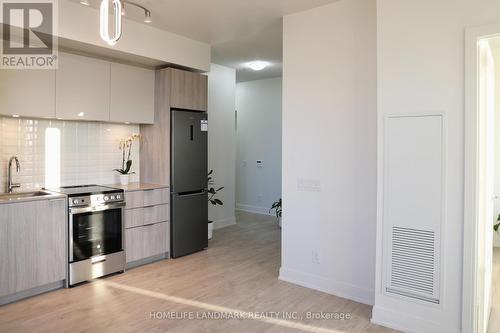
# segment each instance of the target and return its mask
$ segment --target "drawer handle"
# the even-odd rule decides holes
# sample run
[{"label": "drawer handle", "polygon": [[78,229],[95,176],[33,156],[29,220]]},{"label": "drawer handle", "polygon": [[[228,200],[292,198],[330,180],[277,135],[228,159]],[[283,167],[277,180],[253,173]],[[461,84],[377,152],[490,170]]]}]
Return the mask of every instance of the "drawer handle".
[{"label": "drawer handle", "polygon": [[92,266],[93,265],[105,262],[106,260],[107,259],[103,259],[101,260],[97,260],[99,261],[92,262]]}]

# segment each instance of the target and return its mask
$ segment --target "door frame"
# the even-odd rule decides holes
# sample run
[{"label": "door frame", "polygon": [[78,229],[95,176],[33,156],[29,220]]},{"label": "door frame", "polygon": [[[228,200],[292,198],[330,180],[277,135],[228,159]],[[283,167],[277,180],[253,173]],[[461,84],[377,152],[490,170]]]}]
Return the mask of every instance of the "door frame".
[{"label": "door frame", "polygon": [[464,184],[464,209],[463,264],[462,309],[462,332],[475,332],[478,324],[477,275],[477,266],[479,225],[478,220],[478,196],[479,192],[478,183],[479,141],[478,137],[479,133],[479,105],[478,86],[479,72],[478,41],[485,38],[500,37],[500,23],[477,27],[467,28],[465,32],[465,137]]}]

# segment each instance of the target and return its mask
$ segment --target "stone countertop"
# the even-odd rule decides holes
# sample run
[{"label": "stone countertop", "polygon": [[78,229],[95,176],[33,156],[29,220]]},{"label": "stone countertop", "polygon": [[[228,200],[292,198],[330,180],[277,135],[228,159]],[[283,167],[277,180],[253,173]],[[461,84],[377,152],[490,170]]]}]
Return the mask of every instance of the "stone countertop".
[{"label": "stone countertop", "polygon": [[169,187],[168,185],[164,185],[147,183],[142,183],[138,182],[140,183],[131,183],[128,185],[115,184],[105,185],[115,188],[123,189],[126,193],[127,192],[150,190],[167,188]]},{"label": "stone countertop", "polygon": [[[58,193],[45,190],[34,190],[29,192],[15,192],[11,194],[5,193],[0,194],[0,205],[5,204],[20,203],[38,201],[58,199],[67,197],[63,194]],[[35,192],[44,192],[48,193],[47,195],[37,196],[30,196],[29,194]]]}]

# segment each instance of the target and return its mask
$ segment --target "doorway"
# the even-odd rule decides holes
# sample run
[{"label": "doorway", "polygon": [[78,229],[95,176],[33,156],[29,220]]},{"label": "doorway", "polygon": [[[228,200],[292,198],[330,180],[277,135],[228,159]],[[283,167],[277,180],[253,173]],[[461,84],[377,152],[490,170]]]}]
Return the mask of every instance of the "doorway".
[{"label": "doorway", "polygon": [[[466,33],[466,69],[465,148],[465,186],[464,209],[464,264],[462,330],[466,332],[489,332],[498,320],[500,324],[500,302],[496,303],[497,288],[500,292],[500,276],[495,276],[493,269],[494,222],[500,211],[500,202],[496,203],[500,194],[500,107],[500,67],[500,24],[468,29]],[[498,90],[499,98],[495,98]]]}]

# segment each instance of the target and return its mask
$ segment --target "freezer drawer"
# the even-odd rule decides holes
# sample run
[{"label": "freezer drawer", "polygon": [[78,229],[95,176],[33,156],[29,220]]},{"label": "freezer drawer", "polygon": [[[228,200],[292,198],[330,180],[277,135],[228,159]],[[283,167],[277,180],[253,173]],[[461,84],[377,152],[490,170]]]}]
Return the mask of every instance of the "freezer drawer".
[{"label": "freezer drawer", "polygon": [[171,225],[171,254],[173,258],[176,258],[202,250],[208,246],[207,226],[208,220],[208,202],[207,191],[184,195],[172,194],[171,201],[171,212],[172,216]]}]

